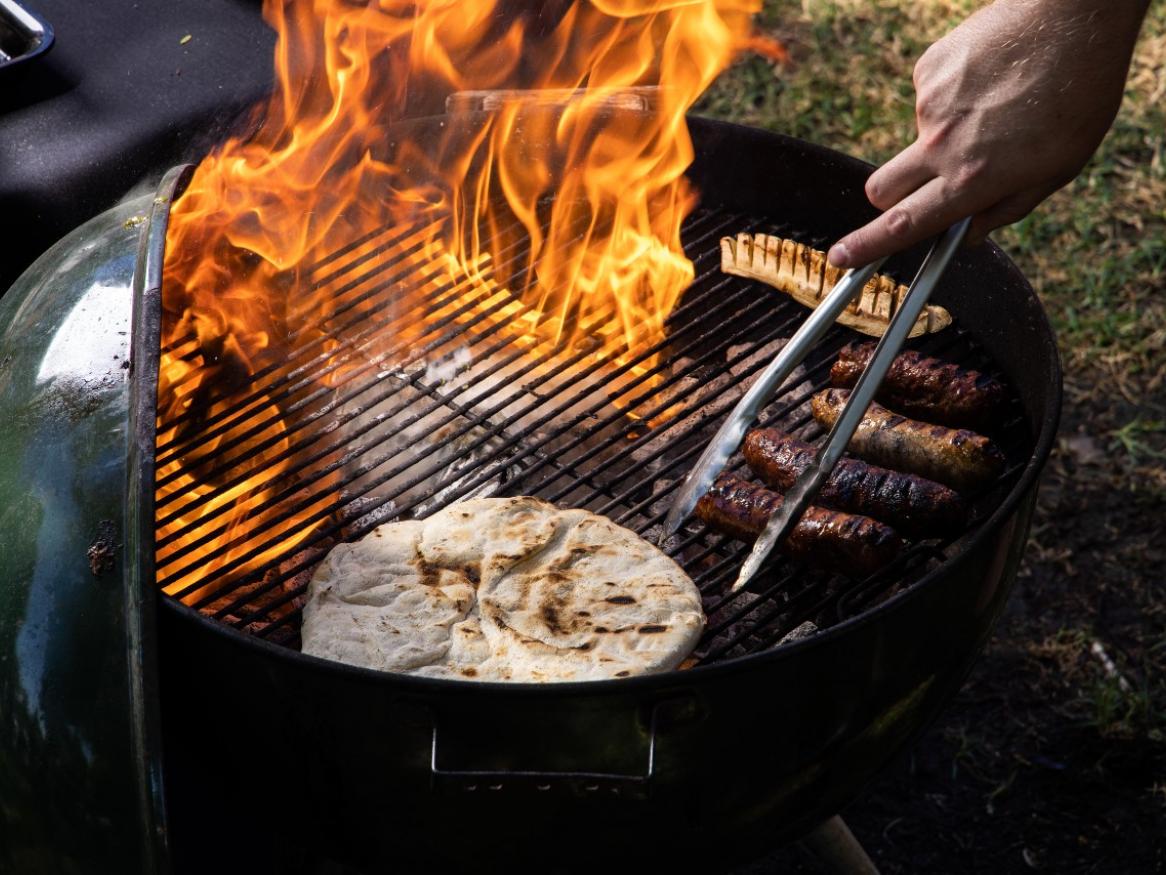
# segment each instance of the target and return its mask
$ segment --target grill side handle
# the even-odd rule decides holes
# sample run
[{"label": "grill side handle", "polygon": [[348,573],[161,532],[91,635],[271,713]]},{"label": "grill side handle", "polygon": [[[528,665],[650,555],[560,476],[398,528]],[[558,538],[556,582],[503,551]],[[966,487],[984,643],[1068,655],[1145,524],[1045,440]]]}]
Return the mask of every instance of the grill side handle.
[{"label": "grill side handle", "polygon": [[[546,768],[496,767],[497,761],[512,759],[514,753],[527,747],[532,737],[543,736],[542,748],[554,747],[563,741],[554,728],[532,720],[522,733],[504,733],[512,736],[512,741],[482,744],[479,732],[475,731],[473,742],[467,746],[465,737],[450,727],[462,723],[439,715],[431,710],[431,742],[429,756],[430,787],[432,792],[464,796],[509,793],[566,794],[578,797],[644,799],[649,798],[657,768],[658,744],[671,727],[692,720],[697,711],[694,696],[684,694],[660,699],[648,706],[646,721],[637,720],[631,711],[632,723],[640,727],[640,739],[633,755],[643,764],[638,769],[627,759],[628,751],[620,752],[625,758],[618,768],[600,766],[610,737],[601,732],[583,733],[580,737],[601,740],[591,750],[573,751],[580,762],[597,763],[592,767]],[[449,752],[456,747],[470,748],[458,754]],[[477,762],[455,762],[459,759]]]}]

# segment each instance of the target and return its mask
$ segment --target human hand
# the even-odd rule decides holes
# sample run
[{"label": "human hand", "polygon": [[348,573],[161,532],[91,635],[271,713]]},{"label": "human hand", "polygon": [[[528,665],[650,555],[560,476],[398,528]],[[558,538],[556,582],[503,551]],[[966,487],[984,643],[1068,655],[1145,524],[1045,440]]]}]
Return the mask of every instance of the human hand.
[{"label": "human hand", "polygon": [[865,187],[870,202],[885,213],[842,239],[829,251],[829,260],[838,267],[857,267],[929,238],[968,215],[974,218],[966,241],[976,244],[994,229],[1019,220],[1078,174],[1105,135],[1118,110],[1133,48],[1149,0],[998,0],[969,18],[925,52],[915,66],[917,140],[871,175]]}]

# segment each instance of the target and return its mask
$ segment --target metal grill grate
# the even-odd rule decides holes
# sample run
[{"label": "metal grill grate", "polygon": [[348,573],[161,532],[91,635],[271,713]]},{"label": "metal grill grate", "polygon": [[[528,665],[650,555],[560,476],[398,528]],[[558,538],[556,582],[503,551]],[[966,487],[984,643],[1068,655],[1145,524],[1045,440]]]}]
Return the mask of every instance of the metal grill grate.
[{"label": "metal grill grate", "polygon": [[[198,469],[213,490],[198,496],[176,491],[158,500],[158,525],[171,527],[157,542],[159,584],[209,616],[254,635],[298,647],[299,607],[311,570],[334,542],[358,538],[386,520],[426,515],[464,497],[479,494],[536,495],[561,505],[588,508],[653,539],[675,488],[742,391],[806,315],[800,305],[758,283],[721,274],[719,239],[741,231],[773,233],[824,246],[784,225],[704,208],[688,219],[682,236],[697,277],[668,320],[668,339],[624,362],[595,355],[615,319],[580,326],[582,339],[549,355],[534,355],[511,327],[528,310],[502,287],[519,288],[529,272],[528,250],[521,240],[494,257],[491,271],[501,284],[446,280],[435,267],[404,265],[428,233],[424,228],[390,229],[360,239],[306,271],[307,282],[334,295],[335,307],[327,325],[291,333],[288,343],[213,413],[193,411],[159,425],[159,435],[178,425],[175,438],[157,448],[158,470],[216,440],[215,454]],[[726,593],[747,548],[693,521],[666,546],[702,591],[709,625],[695,655],[703,663],[771,648],[808,619],[821,628],[861,612],[919,577],[959,544],[952,541],[912,542],[891,567],[864,581],[846,580],[779,558],[743,593]],[[830,365],[852,332],[835,327],[766,410],[762,420],[813,441],[822,434],[807,410],[810,396],[826,385]],[[999,481],[973,500],[970,532],[1006,493],[1027,459],[1030,440],[1018,401],[997,437],[1011,464]],[[958,325],[915,346],[991,373],[992,365]],[[263,524],[231,527],[226,512],[241,505]],[[197,362],[198,346],[192,339],[168,350]],[[288,527],[307,535],[285,547]],[[398,307],[403,288],[411,291],[408,308]],[[159,473],[158,487],[177,475]]]}]

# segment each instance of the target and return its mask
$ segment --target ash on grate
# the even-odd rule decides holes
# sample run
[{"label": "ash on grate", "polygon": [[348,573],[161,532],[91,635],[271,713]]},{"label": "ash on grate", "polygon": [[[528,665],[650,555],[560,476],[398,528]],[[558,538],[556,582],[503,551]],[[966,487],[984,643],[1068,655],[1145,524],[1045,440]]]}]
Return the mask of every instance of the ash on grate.
[{"label": "ash on grate", "polygon": [[[724,365],[714,377],[702,380],[699,371],[681,378],[670,391],[670,399],[683,406],[685,412],[698,405],[672,423],[665,425],[632,452],[634,462],[648,473],[660,473],[652,487],[653,500],[646,510],[649,518],[660,518],[668,512],[678,484],[687,474],[726,417],[752,386],[764,369],[788,342],[788,338],[777,338],[759,347],[753,344],[734,345],[726,349]],[[814,389],[800,364],[776,391],[772,400],[761,412],[760,420],[772,426],[794,430],[794,424],[808,416],[810,395]],[[693,365],[688,359],[678,359],[674,364],[675,373],[685,373]],[[739,467],[743,461],[738,452],[727,463],[727,470]],[[649,526],[647,538],[658,537],[659,523]],[[803,399],[787,411],[790,397]],[[670,539],[670,546],[675,547],[675,539]]]},{"label": "ash on grate", "polygon": [[360,518],[349,526],[356,531],[399,516],[422,517],[454,501],[496,494],[520,470],[510,461],[514,453],[503,436],[491,433],[490,423],[464,410],[456,397],[458,386],[435,388],[423,379],[435,371],[429,365],[410,371],[384,371],[380,376],[380,386],[389,388],[388,396],[366,406],[349,402],[336,408],[337,427],[357,436],[349,443],[342,475],[348,495],[359,496]]}]

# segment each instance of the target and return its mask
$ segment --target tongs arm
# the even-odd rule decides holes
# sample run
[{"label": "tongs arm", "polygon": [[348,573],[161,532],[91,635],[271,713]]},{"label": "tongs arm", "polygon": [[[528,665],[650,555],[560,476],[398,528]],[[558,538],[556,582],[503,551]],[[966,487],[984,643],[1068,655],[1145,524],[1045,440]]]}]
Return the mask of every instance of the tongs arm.
[{"label": "tongs arm", "polygon": [[736,591],[748,583],[768,556],[783,540],[796,524],[843,454],[874,397],[881,383],[970,226],[970,217],[950,227],[932,247],[853,390],[821,449],[785,495],[781,507],[772,515],[745,562],[732,589]]},{"label": "tongs arm", "polygon": [[885,260],[881,259],[863,268],[848,271],[813,311],[744,395],[704,451],[680,487],[664,522],[660,543],[676,532],[695,507],[740,444],[746,432],[776,391],[784,383],[850,303],[857,297]]}]

